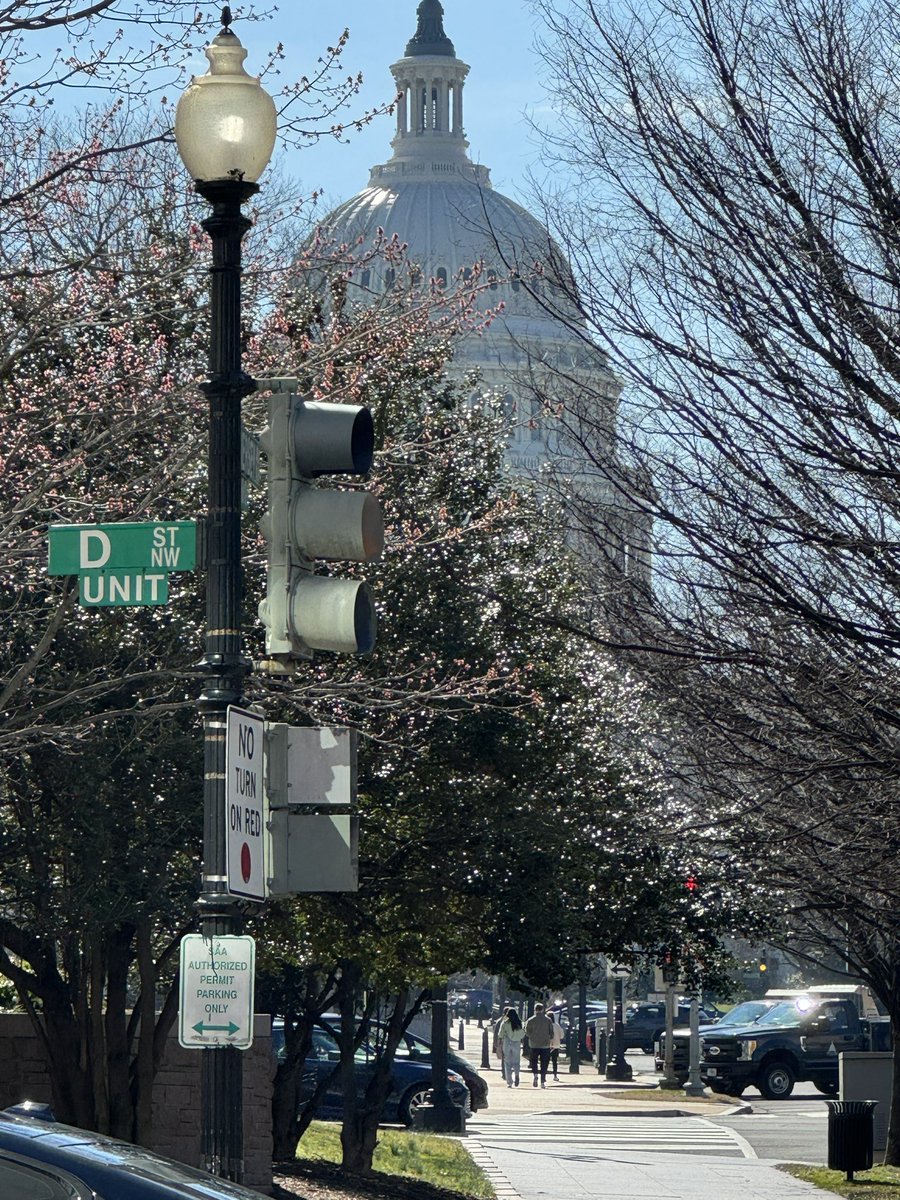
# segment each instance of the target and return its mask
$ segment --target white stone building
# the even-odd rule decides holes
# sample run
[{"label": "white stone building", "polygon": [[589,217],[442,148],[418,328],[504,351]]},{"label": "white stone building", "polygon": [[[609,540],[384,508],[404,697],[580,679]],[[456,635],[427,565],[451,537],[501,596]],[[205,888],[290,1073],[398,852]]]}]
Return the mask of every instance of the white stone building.
[{"label": "white stone building", "polygon": [[[500,398],[512,426],[507,458],[512,471],[532,476],[551,466],[589,490],[592,502],[618,512],[616,545],[610,554],[628,573],[646,574],[648,535],[643,523],[625,515],[614,485],[596,468],[586,473],[553,411],[574,395],[589,395],[595,411],[602,406],[602,419],[592,421],[592,433],[603,427],[608,443],[598,451],[612,465],[618,384],[598,347],[592,342],[577,304],[567,261],[543,225],[518,204],[491,188],[489,169],[470,159],[464,124],[465,81],[469,72],[444,30],[442,5],[436,0],[420,0],[417,27],[403,57],[391,66],[399,97],[392,158],[372,169],[368,186],[325,218],[321,226],[336,243],[374,242],[379,230],[407,245],[407,260],[420,278],[450,290],[480,270],[481,308],[495,308],[501,300],[504,309],[484,332],[466,338],[457,346],[451,370],[459,378],[478,368],[482,390]],[[375,296],[398,284],[396,267],[379,260],[371,269],[358,272],[352,283]]]}]

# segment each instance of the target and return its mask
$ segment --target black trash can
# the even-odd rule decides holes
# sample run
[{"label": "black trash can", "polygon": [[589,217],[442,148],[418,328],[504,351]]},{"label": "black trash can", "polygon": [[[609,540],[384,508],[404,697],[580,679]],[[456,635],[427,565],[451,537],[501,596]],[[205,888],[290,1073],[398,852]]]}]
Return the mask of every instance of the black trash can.
[{"label": "black trash can", "polygon": [[852,1181],[854,1172],[871,1169],[873,1162],[874,1123],[874,1111],[877,1101],[826,1101],[828,1108],[828,1168],[845,1171],[847,1179]]}]

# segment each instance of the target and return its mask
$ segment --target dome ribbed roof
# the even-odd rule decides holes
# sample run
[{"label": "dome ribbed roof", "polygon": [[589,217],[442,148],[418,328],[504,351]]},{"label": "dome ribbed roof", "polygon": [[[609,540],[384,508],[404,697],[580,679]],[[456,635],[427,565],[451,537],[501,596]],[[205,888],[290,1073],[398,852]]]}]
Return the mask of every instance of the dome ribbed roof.
[{"label": "dome ribbed roof", "polygon": [[[391,160],[373,168],[368,187],[333,211],[322,223],[323,232],[337,244],[371,243],[381,232],[406,244],[409,264],[419,269],[423,280],[437,279],[450,290],[478,264],[482,264],[482,282],[488,283],[480,302],[482,308],[495,308],[502,300],[505,310],[481,341],[482,351],[470,346],[465,356],[474,360],[480,352],[492,362],[539,355],[595,368],[604,358],[589,342],[575,301],[569,265],[543,225],[517,203],[493,190],[488,169],[470,161],[463,125],[463,92],[469,67],[457,57],[443,30],[441,5],[435,0],[423,0],[418,9],[419,26],[405,56],[391,67],[398,88],[397,123]],[[381,262],[352,281],[373,292],[392,285],[394,269]],[[548,301],[565,320],[554,319],[543,307]]]},{"label": "dome ribbed roof", "polygon": [[[530,292],[540,293],[552,286],[552,280],[568,270],[562,255],[544,228],[525,208],[487,186],[459,178],[439,181],[390,180],[390,184],[371,185],[332,212],[322,225],[336,242],[352,245],[362,238],[364,243],[371,243],[379,231],[408,245],[408,263],[420,269],[424,278],[440,279],[448,287],[472,271],[475,264],[482,264],[482,281],[497,284],[486,289],[482,307],[490,307],[502,299],[505,306],[504,319],[521,318],[530,326],[529,335],[559,336],[553,322]],[[570,317],[578,318],[572,306],[567,304]],[[564,302],[554,288],[556,303]]]}]

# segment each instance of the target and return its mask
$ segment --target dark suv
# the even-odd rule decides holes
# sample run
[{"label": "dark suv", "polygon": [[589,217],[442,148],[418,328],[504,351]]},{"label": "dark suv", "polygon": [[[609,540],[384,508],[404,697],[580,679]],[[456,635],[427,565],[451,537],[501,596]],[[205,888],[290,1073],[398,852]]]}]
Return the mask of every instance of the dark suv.
[{"label": "dark suv", "polygon": [[[624,1024],[624,1049],[639,1049],[647,1053],[653,1053],[655,1044],[666,1028],[666,1012],[664,1003],[648,1003],[639,1004],[629,1009],[626,1014]],[[690,1005],[679,1004],[675,1014],[675,1025],[690,1024]]]}]

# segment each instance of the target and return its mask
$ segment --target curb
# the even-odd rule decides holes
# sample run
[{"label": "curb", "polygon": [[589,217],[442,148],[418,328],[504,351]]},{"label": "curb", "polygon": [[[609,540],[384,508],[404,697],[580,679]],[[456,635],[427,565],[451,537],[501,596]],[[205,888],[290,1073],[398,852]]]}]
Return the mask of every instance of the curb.
[{"label": "curb", "polygon": [[505,1175],[497,1166],[479,1141],[466,1139],[463,1145],[475,1164],[483,1173],[493,1188],[496,1195],[496,1200],[522,1200],[521,1196]]},{"label": "curb", "polygon": [[742,1102],[734,1105],[717,1115],[724,1116],[745,1115],[753,1113],[753,1107],[751,1103],[747,1102]]}]

